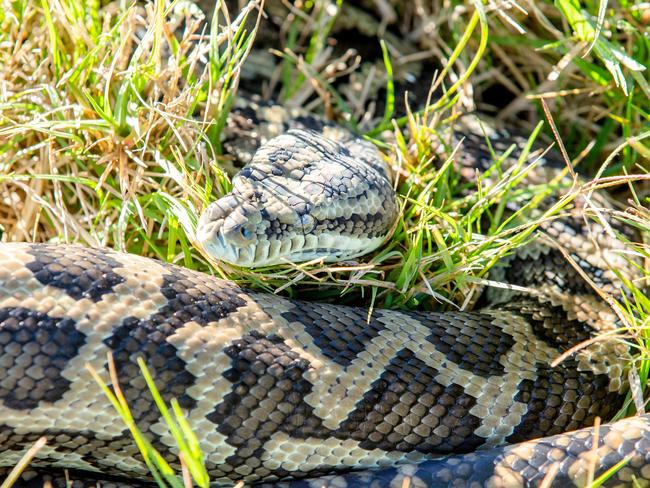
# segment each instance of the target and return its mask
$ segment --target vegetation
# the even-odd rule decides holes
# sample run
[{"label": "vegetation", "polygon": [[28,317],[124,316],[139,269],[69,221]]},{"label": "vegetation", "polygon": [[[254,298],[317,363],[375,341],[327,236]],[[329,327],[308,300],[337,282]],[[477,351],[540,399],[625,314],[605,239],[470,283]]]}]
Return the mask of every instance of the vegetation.
[{"label": "vegetation", "polygon": [[[403,102],[398,71],[409,62],[390,42],[377,42],[382,64],[368,70],[355,55],[334,53],[330,40],[342,10],[349,7],[341,0],[298,1],[283,26],[283,47],[273,51],[277,63],[274,92],[286,106],[303,106],[333,116],[379,144],[397,174],[403,212],[392,237],[380,251],[355,263],[282,265],[251,271],[212,262],[193,247],[193,229],[203,206],[229,191],[228,160],[221,147],[221,133],[262,22],[256,1],[251,0],[241,12],[230,12],[218,1],[208,29],[193,3],[159,1],[139,7],[123,1],[102,6],[98,0],[6,1],[0,15],[0,220],[4,240],[70,242],[103,245],[209,272],[268,291],[324,297],[376,307],[453,309],[467,307],[487,282],[490,268],[515,248],[528,242],[540,224],[561,214],[578,194],[600,188],[612,190],[635,211],[614,215],[639,231],[645,242],[627,242],[631,254],[649,260],[650,89],[646,66],[650,65],[649,10],[646,3],[564,0],[502,4],[451,1],[436,11],[422,13],[422,32],[438,31],[414,57],[428,55],[443,67],[433,76],[428,105],[411,108]],[[506,98],[497,113],[529,129],[530,139],[516,166],[504,171],[502,162],[515,148],[494,152],[492,169],[469,183],[453,163],[457,155],[445,127],[467,109],[493,110],[492,98]],[[650,350],[646,344],[650,305],[641,281],[627,284],[628,299],[611,301],[625,327],[621,335],[639,351],[627,414],[640,407],[648,376]],[[526,176],[539,162],[534,144],[559,148],[567,160],[567,176],[575,165],[590,182],[568,178],[542,185],[529,183]],[[188,471],[199,485],[208,481],[200,470],[200,454],[177,406],[165,415],[178,433]],[[346,75],[379,88],[376,115],[360,105],[338,83]],[[161,484],[182,485],[167,465],[152,468]],[[128,409],[117,392],[106,391],[128,424]],[[543,196],[557,195],[553,208],[538,210]],[[511,214],[506,209],[514,201],[521,210]]]}]

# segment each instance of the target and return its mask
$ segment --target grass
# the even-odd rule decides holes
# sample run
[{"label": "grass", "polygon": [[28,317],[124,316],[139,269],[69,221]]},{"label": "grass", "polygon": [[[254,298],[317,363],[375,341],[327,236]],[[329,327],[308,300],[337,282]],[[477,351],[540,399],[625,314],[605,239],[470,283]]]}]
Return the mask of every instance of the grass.
[{"label": "grass", "polygon": [[[505,255],[528,242],[542,222],[560,216],[578,194],[606,186],[635,210],[614,215],[637,229],[646,242],[628,242],[629,252],[650,260],[649,170],[650,94],[645,67],[650,64],[650,41],[644,33],[650,20],[642,4],[576,1],[512,3],[510,9],[494,4],[448,2],[437,11],[403,16],[437,28],[437,36],[421,36],[418,51],[405,55],[389,41],[376,42],[381,56],[369,70],[351,53],[336,51],[337,20],[355,15],[355,8],[342,1],[306,1],[291,11],[282,27],[284,45],[273,52],[277,65],[268,85],[288,107],[303,106],[335,117],[379,144],[395,172],[403,209],[394,234],[381,250],[359,262],[330,265],[319,263],[279,266],[249,271],[212,262],[193,248],[193,230],[201,207],[229,191],[228,160],[222,153],[219,137],[250,57],[264,55],[252,50],[261,18],[253,0],[237,16],[218,1],[210,30],[189,3],[157,1],[139,9],[124,2],[103,8],[97,0],[8,1],[0,16],[0,219],[4,240],[70,242],[103,245],[209,272],[263,290],[376,307],[449,310],[468,307],[489,280],[488,271]],[[494,151],[492,169],[469,184],[454,164],[458,154],[446,127],[458,114],[476,108],[519,123],[531,136],[516,165],[506,170],[502,162],[516,148]],[[620,300],[609,299],[625,327],[621,336],[639,352],[630,368],[636,376],[623,415],[642,407],[649,372],[647,332],[650,321],[650,302],[640,282],[624,284],[630,293]],[[559,181],[533,185],[526,177],[539,162],[539,146],[561,145],[582,174],[594,177],[590,182],[567,187]],[[410,110],[400,89],[411,67],[410,58],[442,61],[442,68],[432,75],[429,104]],[[167,417],[179,436],[188,473],[201,487],[200,457],[180,411],[172,405]],[[140,440],[162,484],[174,486],[184,483]],[[117,390],[105,390],[117,410],[139,437]],[[545,195],[556,195],[556,205],[542,210],[538,205]],[[512,215],[507,204],[516,203],[520,210]],[[648,267],[639,273],[649,279]],[[503,98],[495,107],[489,100]]]},{"label": "grass", "polygon": [[111,387],[109,387],[100,374],[89,365],[88,369],[128,428],[142,455],[145,463],[158,485],[179,488],[196,485],[202,488],[208,488],[210,484],[209,476],[205,467],[203,455],[200,448],[198,440],[192,431],[176,399],[171,399],[171,411],[165,403],[156,386],[152,376],[142,358],[138,358],[138,364],[147,385],[166,425],[172,434],[179,449],[182,478],[178,478],[175,471],[140,430],[134,420],[127,402],[119,386],[119,381],[112,355],[108,360]]}]

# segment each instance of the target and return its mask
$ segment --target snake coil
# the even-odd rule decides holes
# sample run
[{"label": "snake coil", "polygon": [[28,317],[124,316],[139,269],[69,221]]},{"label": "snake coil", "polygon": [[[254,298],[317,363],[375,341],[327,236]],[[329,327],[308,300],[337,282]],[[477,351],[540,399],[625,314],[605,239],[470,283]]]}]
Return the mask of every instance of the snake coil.
[{"label": "snake coil", "polygon": [[[69,245],[3,243],[0,247],[0,466],[12,467],[39,436],[50,438],[20,482],[26,485],[48,481],[65,487],[61,469],[71,469],[77,487],[103,478],[102,486],[137,486],[148,483],[148,471],[128,433],[83,365],[105,369],[109,351],[114,357],[121,386],[139,428],[172,464],[178,454],[134,361],[141,356],[153,371],[165,401],[176,397],[199,441],[214,483],[229,485],[238,482],[299,486],[539,486],[547,475],[553,486],[580,486],[621,462],[625,465],[606,482],[610,485],[650,485],[650,417],[639,416],[590,429],[596,418],[610,419],[623,404],[628,350],[616,339],[591,340],[618,327],[618,317],[581,276],[586,273],[602,292],[620,295],[622,277],[633,280],[638,270],[624,254],[624,247],[598,224],[584,222],[584,202],[577,201],[572,214],[544,225],[544,236],[505,259],[491,278],[517,286],[490,290],[484,306],[477,311],[433,313],[378,310],[305,302],[247,290],[208,275],[133,255]],[[219,248],[231,262],[249,265],[312,257],[336,249],[335,258],[351,257],[380,245],[393,223],[398,206],[382,161],[369,154],[369,146],[345,135],[325,122],[288,121],[275,131],[300,128],[267,142],[234,182],[235,192],[212,206],[203,217],[199,233],[208,251]],[[481,135],[464,131],[463,155],[480,169]],[[553,367],[554,359],[584,340],[589,343]],[[239,252],[255,239],[264,239],[264,246]],[[241,109],[233,116],[254,123]],[[492,144],[504,144],[495,131]],[[356,193],[345,192],[353,180]]]}]

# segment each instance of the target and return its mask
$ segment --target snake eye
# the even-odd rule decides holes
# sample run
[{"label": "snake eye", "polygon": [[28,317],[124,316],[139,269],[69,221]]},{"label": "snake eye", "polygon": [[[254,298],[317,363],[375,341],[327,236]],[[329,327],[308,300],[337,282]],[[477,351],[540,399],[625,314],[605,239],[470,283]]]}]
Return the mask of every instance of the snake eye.
[{"label": "snake eye", "polygon": [[240,230],[240,233],[242,237],[246,240],[251,240],[254,236],[253,232],[250,228],[246,226],[242,226]]}]

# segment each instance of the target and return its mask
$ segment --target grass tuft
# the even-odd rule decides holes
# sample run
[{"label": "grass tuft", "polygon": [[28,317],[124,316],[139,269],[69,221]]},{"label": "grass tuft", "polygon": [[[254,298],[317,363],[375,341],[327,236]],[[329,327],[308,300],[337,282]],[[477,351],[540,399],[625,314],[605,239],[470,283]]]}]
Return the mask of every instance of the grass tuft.
[{"label": "grass tuft", "polygon": [[[232,20],[224,5],[214,14],[212,30],[204,32],[203,14],[190,2],[169,3],[159,0],[144,7],[100,8],[99,3],[63,0],[54,3],[12,2],[2,21],[3,42],[0,48],[3,92],[0,101],[0,147],[3,190],[10,196],[1,208],[4,237],[9,240],[78,240],[91,245],[106,245],[171,261],[182,255],[185,266],[207,268],[196,252],[191,251],[191,236],[185,231],[206,202],[228,190],[226,175],[211,169],[211,163],[221,158],[220,134],[237,86],[241,64],[255,37],[256,27],[247,24],[258,3],[252,1]],[[204,119],[195,117],[200,109]]]}]

